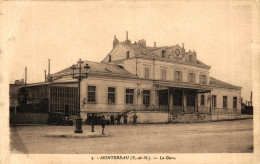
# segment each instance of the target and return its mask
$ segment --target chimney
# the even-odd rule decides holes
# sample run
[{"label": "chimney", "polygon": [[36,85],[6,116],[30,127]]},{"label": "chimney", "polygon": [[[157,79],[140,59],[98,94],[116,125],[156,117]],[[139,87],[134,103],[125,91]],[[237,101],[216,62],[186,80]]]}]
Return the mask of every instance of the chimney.
[{"label": "chimney", "polygon": [[184,43],[182,43],[182,53],[185,53]]},{"label": "chimney", "polygon": [[154,42],[154,47],[158,47],[156,45],[156,42]]},{"label": "chimney", "polygon": [[44,70],[45,77],[44,80],[45,78],[44,82],[46,82],[46,70]]},{"label": "chimney", "polygon": [[48,59],[48,79],[50,76],[50,59]]},{"label": "chimney", "polygon": [[116,37],[116,35],[114,35],[113,48],[119,43],[119,41]]},{"label": "chimney", "polygon": [[146,42],[143,38],[141,41],[140,39],[137,43],[140,47],[145,48],[146,48]]},{"label": "chimney", "polygon": [[194,53],[195,58],[197,58],[197,54],[195,50]]},{"label": "chimney", "polygon": [[24,83],[24,79],[20,79],[22,80],[20,81],[22,86]]},{"label": "chimney", "polygon": [[131,44],[131,42],[128,38],[128,31],[126,31],[126,38],[125,43],[127,44]]}]

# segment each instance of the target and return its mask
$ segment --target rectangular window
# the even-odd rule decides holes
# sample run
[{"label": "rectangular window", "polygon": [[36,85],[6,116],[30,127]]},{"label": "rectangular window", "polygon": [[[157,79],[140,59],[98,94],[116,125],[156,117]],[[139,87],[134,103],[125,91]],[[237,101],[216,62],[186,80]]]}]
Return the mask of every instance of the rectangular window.
[{"label": "rectangular window", "polygon": [[237,97],[233,97],[233,109],[236,109],[237,107]]},{"label": "rectangular window", "polygon": [[223,96],[223,108],[227,108],[227,96]]},{"label": "rectangular window", "polygon": [[181,82],[182,80],[182,76],[181,71],[175,71],[175,77],[174,75],[175,79],[173,79],[177,82]]},{"label": "rectangular window", "polygon": [[203,95],[201,95],[201,104],[202,106],[205,105],[205,96]]},{"label": "rectangular window", "polygon": [[194,83],[195,81],[195,74],[193,73],[189,73],[189,75],[188,79],[190,83]]},{"label": "rectangular window", "polygon": [[205,75],[200,75],[200,83],[203,84],[207,84],[207,76]]},{"label": "rectangular window", "polygon": [[150,90],[143,90],[143,105],[150,105]]},{"label": "rectangular window", "polygon": [[161,78],[162,80],[166,80],[166,69],[161,69]]},{"label": "rectangular window", "polygon": [[145,67],[145,78],[148,79],[149,79],[149,68],[147,67]]},{"label": "rectangular window", "polygon": [[126,89],[126,104],[133,104],[134,90],[135,89]]},{"label": "rectangular window", "polygon": [[96,86],[88,86],[88,102],[93,102],[91,103],[96,102],[96,98],[95,100],[96,96]]},{"label": "rectangular window", "polygon": [[128,50],[126,53],[126,59],[128,59],[130,55],[129,56],[130,52]]},{"label": "rectangular window", "polygon": [[165,52],[167,51],[163,50],[162,51],[162,58],[165,58]]},{"label": "rectangular window", "polygon": [[108,87],[108,103],[115,103],[115,88],[113,87]]},{"label": "rectangular window", "polygon": [[111,59],[111,55],[109,55],[109,62],[113,61]]},{"label": "rectangular window", "polygon": [[217,99],[216,95],[212,95],[212,107],[216,108],[217,101],[216,97]]}]

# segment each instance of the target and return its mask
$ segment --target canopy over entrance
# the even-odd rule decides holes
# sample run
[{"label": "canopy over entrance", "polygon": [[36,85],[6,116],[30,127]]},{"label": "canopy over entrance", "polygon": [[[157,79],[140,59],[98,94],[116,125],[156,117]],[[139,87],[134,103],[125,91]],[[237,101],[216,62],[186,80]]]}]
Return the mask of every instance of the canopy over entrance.
[{"label": "canopy over entrance", "polygon": [[157,81],[155,82],[156,90],[163,90],[171,88],[188,89],[192,90],[196,90],[200,93],[207,93],[211,91],[212,89],[213,88],[208,85],[197,84],[185,83],[181,82],[183,83],[168,81]]}]

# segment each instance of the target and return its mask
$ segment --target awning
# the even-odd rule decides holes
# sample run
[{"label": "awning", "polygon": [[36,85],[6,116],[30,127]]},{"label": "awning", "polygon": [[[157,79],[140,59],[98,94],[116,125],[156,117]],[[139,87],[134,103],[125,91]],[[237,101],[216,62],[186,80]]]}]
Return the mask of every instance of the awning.
[{"label": "awning", "polygon": [[157,81],[155,82],[156,86],[156,89],[170,88],[180,88],[185,89],[200,90],[202,92],[206,92],[212,90],[212,87],[208,85],[195,84],[180,82],[164,81]]}]

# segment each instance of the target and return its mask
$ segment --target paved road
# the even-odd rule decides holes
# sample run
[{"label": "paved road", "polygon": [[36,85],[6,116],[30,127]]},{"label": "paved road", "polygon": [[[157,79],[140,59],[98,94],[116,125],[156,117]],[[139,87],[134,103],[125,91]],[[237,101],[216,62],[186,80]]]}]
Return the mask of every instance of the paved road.
[{"label": "paved road", "polygon": [[[71,154],[77,153],[82,154],[86,153],[89,154],[103,153],[101,154],[120,153],[193,153],[247,153],[253,151],[253,120],[251,119],[245,120],[230,121],[190,124],[146,124],[134,126],[130,125],[126,126],[106,126],[105,132],[109,134],[109,137],[96,138],[52,138],[44,136],[48,133],[53,132],[69,132],[73,133],[75,127],[65,126],[11,126],[11,151],[14,153],[37,153],[58,154],[62,153]],[[84,133],[90,133],[91,126],[83,125]],[[101,133],[101,126],[95,127],[96,133]]]}]

